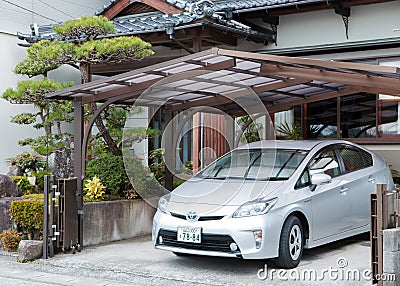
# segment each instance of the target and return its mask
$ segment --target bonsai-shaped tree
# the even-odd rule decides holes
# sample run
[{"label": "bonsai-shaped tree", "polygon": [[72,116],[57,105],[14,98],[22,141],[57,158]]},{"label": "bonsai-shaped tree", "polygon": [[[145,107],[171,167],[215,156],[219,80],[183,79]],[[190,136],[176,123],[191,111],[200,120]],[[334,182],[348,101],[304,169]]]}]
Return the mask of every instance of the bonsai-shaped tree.
[{"label": "bonsai-shaped tree", "polygon": [[[28,56],[24,61],[19,64],[18,69],[23,68],[27,71],[31,65],[36,66],[53,67],[64,64],[78,65],[80,70],[83,81],[85,83],[90,81],[89,67],[93,64],[110,63],[116,63],[135,59],[139,60],[154,53],[150,49],[151,45],[137,37],[106,37],[115,34],[115,29],[113,24],[107,18],[100,16],[91,16],[68,21],[61,25],[52,27],[61,39],[52,41],[44,40],[34,44],[28,48]],[[98,117],[95,122],[99,131],[107,145],[108,149],[115,155],[122,155],[121,150],[111,136],[103,122],[102,118]],[[89,109],[92,114],[96,109],[96,103],[91,103]]]},{"label": "bonsai-shaped tree", "polygon": [[[56,149],[62,146],[62,138],[64,134],[61,125],[62,122],[71,122],[73,118],[71,113],[72,107],[71,102],[48,102],[44,97],[45,94],[71,86],[73,83],[69,82],[65,83],[60,83],[47,78],[39,80],[27,80],[19,82],[15,89],[9,88],[3,93],[2,98],[14,104],[33,104],[38,111],[35,113],[22,113],[12,117],[11,122],[22,125],[32,125],[37,129],[44,129],[46,135],[35,138],[27,138],[19,141],[20,146],[30,145],[34,151],[42,155],[47,155],[51,153]],[[56,131],[52,130],[52,126],[56,126]]]}]

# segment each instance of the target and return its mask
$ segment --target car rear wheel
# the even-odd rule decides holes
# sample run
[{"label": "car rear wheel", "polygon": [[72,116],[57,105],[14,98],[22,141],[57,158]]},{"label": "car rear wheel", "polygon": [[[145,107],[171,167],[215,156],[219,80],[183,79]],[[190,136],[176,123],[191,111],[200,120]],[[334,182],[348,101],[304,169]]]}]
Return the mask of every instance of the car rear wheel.
[{"label": "car rear wheel", "polygon": [[303,251],[303,230],[302,225],[299,219],[294,216],[290,216],[285,222],[282,229],[280,241],[279,252],[279,256],[275,262],[278,267],[285,268],[293,268],[297,267],[301,259]]}]

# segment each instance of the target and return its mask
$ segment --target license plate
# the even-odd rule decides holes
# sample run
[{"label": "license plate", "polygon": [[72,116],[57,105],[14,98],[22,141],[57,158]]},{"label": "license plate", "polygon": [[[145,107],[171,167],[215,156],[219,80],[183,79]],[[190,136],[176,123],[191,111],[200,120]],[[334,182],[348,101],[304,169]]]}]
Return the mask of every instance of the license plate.
[{"label": "license plate", "polygon": [[201,228],[185,227],[179,227],[177,231],[177,241],[193,243],[201,243]]}]

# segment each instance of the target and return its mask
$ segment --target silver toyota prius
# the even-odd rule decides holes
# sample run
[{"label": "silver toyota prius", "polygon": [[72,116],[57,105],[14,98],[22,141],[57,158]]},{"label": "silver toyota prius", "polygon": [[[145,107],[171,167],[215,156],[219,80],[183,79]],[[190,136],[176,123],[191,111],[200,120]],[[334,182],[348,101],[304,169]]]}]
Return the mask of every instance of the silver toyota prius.
[{"label": "silver toyota prius", "polygon": [[386,162],[379,156],[355,144],[341,140],[311,141],[288,141],[261,141],[242,146],[228,153],[214,162],[170,193],[160,198],[157,211],[153,221],[152,237],[155,248],[174,252],[177,256],[190,254],[249,259],[268,259],[273,258],[278,266],[284,268],[294,268],[299,264],[304,248],[310,248],[369,231],[369,208],[370,193],[375,192],[377,183],[387,184],[390,189],[394,187],[392,176]]}]

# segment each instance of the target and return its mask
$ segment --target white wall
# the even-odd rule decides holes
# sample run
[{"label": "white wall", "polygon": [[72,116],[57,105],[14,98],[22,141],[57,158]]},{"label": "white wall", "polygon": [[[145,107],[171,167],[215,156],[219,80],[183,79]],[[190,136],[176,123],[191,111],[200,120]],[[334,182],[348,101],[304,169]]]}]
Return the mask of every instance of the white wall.
[{"label": "white wall", "polygon": [[[400,32],[395,30],[400,28],[400,20],[399,16],[400,6],[400,0],[386,3],[352,7],[349,19],[349,39],[346,39],[344,24],[341,16],[335,14],[333,9],[321,11],[311,12],[282,16],[279,17],[280,22],[278,29],[277,45],[271,44],[267,46],[263,45],[255,45],[245,40],[241,40],[238,50],[245,50],[261,52],[263,53],[307,49],[312,50],[318,47],[333,46],[344,46],[358,44],[365,42],[375,42],[379,41],[383,42],[396,39],[400,40]],[[269,28],[270,26],[259,20],[259,24]]]},{"label": "white wall", "polygon": [[[17,76],[12,71],[18,62],[22,61],[26,56],[26,49],[17,45],[19,43],[24,43],[17,39],[16,34],[18,31],[24,33],[30,33],[30,29],[29,25],[32,23],[45,24],[50,24],[55,22],[43,17],[50,18],[60,22],[84,15],[92,15],[104,5],[108,0],[89,0],[85,1],[73,0],[63,1],[65,0],[17,0],[12,2],[15,6],[0,0],[0,55],[1,59],[0,72],[0,95],[8,88],[14,88],[20,80],[27,79],[27,77]],[[22,126],[10,123],[11,116],[23,112],[34,112],[32,105],[17,105],[11,104],[0,98],[0,174],[5,174],[9,170],[4,160],[26,151],[31,151],[27,148],[23,148],[18,145],[18,140],[28,137],[36,136],[41,133],[29,126]],[[56,71],[50,73],[49,77],[64,81],[74,81],[79,83],[79,73],[71,67],[64,67]],[[24,10],[23,8],[35,12],[37,14]]]}]

